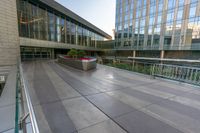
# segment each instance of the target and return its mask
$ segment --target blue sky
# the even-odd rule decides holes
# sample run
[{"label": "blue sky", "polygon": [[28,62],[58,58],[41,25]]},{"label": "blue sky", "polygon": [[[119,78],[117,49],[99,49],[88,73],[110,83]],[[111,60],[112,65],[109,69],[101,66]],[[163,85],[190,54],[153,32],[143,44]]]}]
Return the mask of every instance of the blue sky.
[{"label": "blue sky", "polygon": [[115,0],[56,0],[56,1],[69,9],[77,14],[104,31],[110,35],[114,36],[113,35],[113,33],[112,29],[114,29],[115,25]]}]

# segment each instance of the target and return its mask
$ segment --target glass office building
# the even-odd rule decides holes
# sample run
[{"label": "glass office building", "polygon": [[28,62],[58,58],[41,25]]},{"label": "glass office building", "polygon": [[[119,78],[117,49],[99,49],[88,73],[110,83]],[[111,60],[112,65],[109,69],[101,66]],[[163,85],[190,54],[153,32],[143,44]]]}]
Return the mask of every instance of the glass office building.
[{"label": "glass office building", "polygon": [[[95,50],[103,41],[107,39],[111,39],[111,36],[110,36],[82,18],[72,12],[53,0],[17,0],[18,27],[19,31],[19,36],[22,38],[38,40],[49,41],[54,43],[54,44],[58,43],[63,43],[62,48],[68,49],[64,45],[67,44],[73,47],[74,44],[75,48],[87,49],[88,48]],[[27,53],[25,55],[31,54],[31,48],[22,46],[21,49],[21,54]],[[38,48],[34,48],[33,52],[38,54],[42,51],[52,51],[50,50],[45,50],[40,48],[38,53]],[[56,48],[55,45],[51,48]],[[44,45],[39,47],[45,47]]]},{"label": "glass office building", "polygon": [[118,49],[145,50],[200,50],[200,0],[116,0],[116,31],[115,36],[116,40],[115,47]]}]

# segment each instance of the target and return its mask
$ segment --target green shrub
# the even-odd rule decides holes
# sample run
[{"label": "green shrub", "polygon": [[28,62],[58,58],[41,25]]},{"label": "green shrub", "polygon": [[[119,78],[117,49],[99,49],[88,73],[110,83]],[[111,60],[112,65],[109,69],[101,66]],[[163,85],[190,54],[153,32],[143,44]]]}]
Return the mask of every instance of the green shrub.
[{"label": "green shrub", "polygon": [[71,49],[67,54],[67,56],[74,58],[78,58],[76,57],[80,58],[84,57],[86,55],[85,51],[81,50],[77,51],[76,49]]},{"label": "green shrub", "polygon": [[113,64],[111,63],[110,63],[106,64],[106,65],[114,67],[121,69],[123,69],[136,72],[147,74],[150,74],[151,70],[151,66],[149,65],[138,65],[134,67],[132,67],[132,64],[121,63],[117,63]]},{"label": "green shrub", "polygon": [[78,53],[78,57],[81,58],[85,56],[86,55],[85,51],[81,50],[79,50]]},{"label": "green shrub", "polygon": [[77,58],[78,54],[77,50],[75,49],[71,49],[67,54],[67,56],[74,58]]}]

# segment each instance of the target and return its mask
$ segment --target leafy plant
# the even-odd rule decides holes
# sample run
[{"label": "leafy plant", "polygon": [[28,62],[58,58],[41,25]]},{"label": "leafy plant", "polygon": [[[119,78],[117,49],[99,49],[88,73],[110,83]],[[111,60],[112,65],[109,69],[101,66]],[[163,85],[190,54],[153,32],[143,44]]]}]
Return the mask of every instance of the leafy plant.
[{"label": "leafy plant", "polygon": [[77,58],[78,54],[78,51],[75,49],[71,49],[67,54],[67,56],[74,58]]},{"label": "leafy plant", "polygon": [[78,57],[81,58],[85,56],[86,55],[85,51],[81,50],[79,50],[78,53]]},{"label": "leafy plant", "polygon": [[118,63],[112,64],[113,63],[110,63],[106,64],[106,65],[118,68],[127,70],[137,72],[146,74],[150,74],[151,68],[151,66],[145,65],[138,65],[134,67],[133,68],[131,64],[122,63]]},{"label": "leafy plant", "polygon": [[84,57],[86,55],[85,51],[81,50],[77,51],[76,49],[71,49],[67,54],[67,56],[74,58],[78,58],[76,57],[80,58]]}]

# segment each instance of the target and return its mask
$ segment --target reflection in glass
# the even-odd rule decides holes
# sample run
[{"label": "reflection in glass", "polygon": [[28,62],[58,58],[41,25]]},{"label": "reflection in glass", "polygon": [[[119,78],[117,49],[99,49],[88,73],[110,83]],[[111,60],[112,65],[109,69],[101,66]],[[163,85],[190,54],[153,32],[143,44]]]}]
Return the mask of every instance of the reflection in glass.
[{"label": "reflection in glass", "polygon": [[17,9],[18,13],[18,19],[19,35],[22,37],[32,38],[35,39],[53,41],[60,43],[76,44],[78,45],[94,47],[96,46],[97,42],[101,42],[98,40],[104,40],[104,38],[98,34],[95,33],[89,29],[78,22],[74,22],[72,19],[67,16],[64,17],[63,14],[55,14],[52,10],[50,11],[44,6],[45,7],[40,7],[41,5],[39,6],[24,0],[17,0],[19,1]]},{"label": "reflection in glass", "polygon": [[[127,47],[127,37],[132,40],[128,40],[132,46],[141,46],[145,47],[146,45],[151,46],[158,45],[162,46],[163,45],[167,46],[174,45],[192,45],[192,43],[200,43],[200,16],[199,9],[198,5],[200,5],[200,1],[196,0],[191,0],[188,4],[184,4],[184,2],[180,0],[169,0],[166,4],[164,0],[151,0],[150,5],[146,5],[147,1],[143,0],[139,1],[134,0],[132,1],[117,1],[116,8],[116,31],[115,35],[118,46],[122,46]],[[126,2],[134,2],[128,4]],[[127,16],[131,16],[129,20]],[[163,10],[166,8],[168,10]],[[132,5],[137,4],[134,6]]]}]

